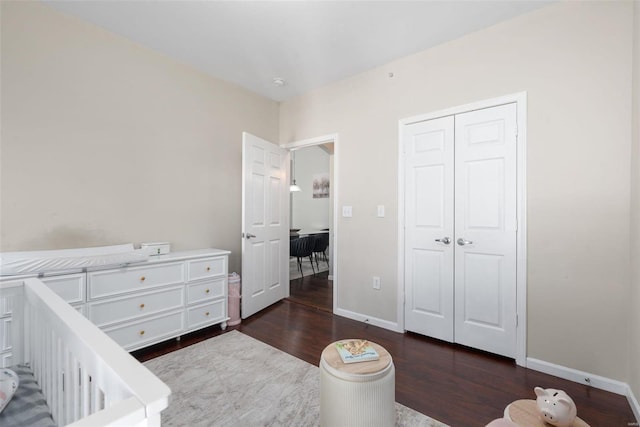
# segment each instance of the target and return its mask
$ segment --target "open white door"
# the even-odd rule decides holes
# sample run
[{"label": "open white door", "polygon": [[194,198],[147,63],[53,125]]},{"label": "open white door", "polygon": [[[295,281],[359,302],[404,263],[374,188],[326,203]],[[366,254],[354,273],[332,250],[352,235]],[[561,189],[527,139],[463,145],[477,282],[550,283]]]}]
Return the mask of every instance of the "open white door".
[{"label": "open white door", "polygon": [[242,318],[246,318],[274,303],[289,296],[289,272],[288,268],[289,248],[289,185],[288,181],[289,171],[289,152],[274,144],[243,131],[242,256]]}]

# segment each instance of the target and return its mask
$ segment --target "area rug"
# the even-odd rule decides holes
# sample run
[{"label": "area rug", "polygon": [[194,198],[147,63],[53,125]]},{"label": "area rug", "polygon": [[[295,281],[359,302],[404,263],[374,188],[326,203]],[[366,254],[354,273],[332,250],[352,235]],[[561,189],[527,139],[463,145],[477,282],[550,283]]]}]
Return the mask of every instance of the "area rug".
[{"label": "area rug", "polygon": [[[319,368],[237,331],[231,331],[224,334],[145,362],[146,366],[172,389],[169,406],[162,414],[162,426],[319,426]],[[396,426],[426,426],[441,427],[445,425],[396,402]]]},{"label": "area rug", "polygon": [[[313,264],[314,268],[312,269],[311,264],[308,258],[302,259],[302,271],[305,278],[314,274],[314,269],[316,273],[328,271],[329,267],[327,263],[322,260],[319,261],[319,265]],[[290,256],[290,280],[296,279],[301,277],[301,274],[298,268],[297,262],[297,258],[293,257],[292,259]]]}]

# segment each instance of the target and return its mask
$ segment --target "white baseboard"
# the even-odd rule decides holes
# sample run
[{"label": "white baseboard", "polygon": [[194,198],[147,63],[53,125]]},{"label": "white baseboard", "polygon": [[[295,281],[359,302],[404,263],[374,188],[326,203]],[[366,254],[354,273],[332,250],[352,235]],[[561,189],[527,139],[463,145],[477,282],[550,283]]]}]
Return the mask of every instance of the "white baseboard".
[{"label": "white baseboard", "polygon": [[338,308],[334,312],[334,314],[354,320],[366,323],[386,329],[396,332],[405,332],[399,327],[398,323],[392,322],[386,320],[364,315],[362,314]]},{"label": "white baseboard", "polygon": [[640,404],[636,398],[631,388],[631,387],[628,386],[627,394],[627,398],[636,419],[636,422],[640,423]]},{"label": "white baseboard", "polygon": [[626,397],[631,407],[637,422],[640,422],[640,405],[629,385],[626,383],[586,372],[563,366],[554,364],[534,358],[527,358],[527,368],[582,384],[587,385],[591,385],[592,387],[615,393]]},{"label": "white baseboard", "polygon": [[623,382],[596,375],[586,372],[536,359],[532,358],[527,358],[527,368],[542,372],[575,382],[618,394],[626,396],[629,389],[628,385]]}]

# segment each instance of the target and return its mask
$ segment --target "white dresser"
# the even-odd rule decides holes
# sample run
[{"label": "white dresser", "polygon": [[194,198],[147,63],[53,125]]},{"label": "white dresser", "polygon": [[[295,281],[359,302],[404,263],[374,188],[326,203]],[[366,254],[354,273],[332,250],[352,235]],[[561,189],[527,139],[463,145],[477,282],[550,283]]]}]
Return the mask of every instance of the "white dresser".
[{"label": "white dresser", "polygon": [[[144,347],[206,327],[218,324],[225,330],[227,319],[227,283],[229,251],[216,249],[197,250],[176,252],[163,255],[151,256],[148,261],[115,268],[90,268],[85,271],[41,276],[41,280],[66,301],[89,319],[129,352]],[[0,294],[0,365],[7,366],[11,364],[11,344],[8,332],[11,320],[11,299]],[[26,275],[18,277],[2,277],[0,281],[4,283],[38,276]]]}]

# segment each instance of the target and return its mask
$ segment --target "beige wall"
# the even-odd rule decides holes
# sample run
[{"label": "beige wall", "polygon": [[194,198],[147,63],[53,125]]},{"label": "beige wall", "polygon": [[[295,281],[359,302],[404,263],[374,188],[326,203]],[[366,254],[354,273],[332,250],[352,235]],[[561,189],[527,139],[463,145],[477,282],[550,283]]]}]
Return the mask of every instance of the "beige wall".
[{"label": "beige wall", "polygon": [[226,248],[232,251],[231,269],[240,269],[241,151],[241,131],[248,131],[267,139],[278,140],[278,104],[233,85],[213,78],[122,38],[54,11],[38,2],[13,3],[2,1],[2,90],[0,251],[60,248],[151,241],[170,241],[175,250],[208,247]]},{"label": "beige wall", "polygon": [[632,296],[630,300],[629,311],[631,315],[630,342],[630,379],[629,383],[636,399],[640,400],[640,265],[640,1],[635,1],[634,26],[634,49],[633,78],[633,125],[632,176],[632,207],[631,226],[632,246],[631,255],[632,277]]},{"label": "beige wall", "polygon": [[291,193],[292,214],[291,218],[292,228],[307,229],[319,229],[328,228],[330,223],[331,207],[329,198],[313,198],[313,193],[312,188],[314,177],[319,174],[325,173],[329,176],[330,157],[328,153],[318,146],[313,146],[300,149],[295,151],[295,178],[302,191]]},{"label": "beige wall", "polygon": [[[339,218],[338,304],[341,308],[393,322],[402,314],[396,312],[397,277],[398,119],[522,91],[528,91],[527,201],[528,205],[528,356],[620,380],[628,379],[629,298],[630,144],[631,39],[633,2],[569,2],[553,5],[353,77],[280,104],[280,137],[282,143],[338,132],[340,142],[338,179],[340,184],[338,206],[353,205],[353,218]],[[377,203],[387,205],[386,219],[374,218]],[[371,275],[382,276],[382,290],[376,292],[371,286]]]}]

